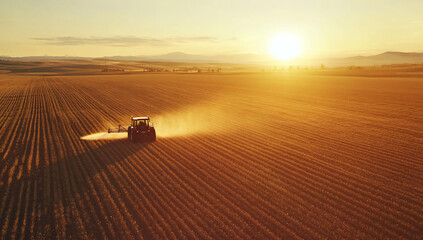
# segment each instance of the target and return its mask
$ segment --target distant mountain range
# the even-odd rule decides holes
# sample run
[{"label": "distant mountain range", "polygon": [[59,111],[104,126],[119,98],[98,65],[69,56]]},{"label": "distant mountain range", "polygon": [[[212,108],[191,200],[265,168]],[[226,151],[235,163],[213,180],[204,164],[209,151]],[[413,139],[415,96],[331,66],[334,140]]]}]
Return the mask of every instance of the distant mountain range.
[{"label": "distant mountain range", "polygon": [[86,57],[68,56],[32,56],[18,57],[0,56],[0,60],[15,61],[33,61],[52,60],[73,60],[82,59],[89,60],[94,58]]},{"label": "distant mountain range", "polygon": [[164,55],[147,56],[139,55],[141,56],[106,56],[107,59],[122,60],[145,61],[175,62],[182,62],[205,63],[235,63],[256,64],[265,63],[273,60],[271,57],[266,55],[250,54],[232,54],[208,56],[202,55],[188,54],[181,52],[172,52]]},{"label": "distant mountain range", "polygon": [[411,52],[386,52],[381,54],[368,56],[358,56],[343,58],[336,58],[322,59],[323,64],[335,66],[346,66],[357,65],[361,66],[378,65],[399,64],[408,63],[423,63],[423,53]]},{"label": "distant mountain range", "polygon": [[[149,56],[144,55],[134,56],[105,56],[104,59],[135,61],[173,62],[211,63],[228,63],[261,64],[275,64],[275,60],[271,56],[254,54],[226,54],[210,56],[188,54],[181,52],[173,52],[169,54]],[[349,66],[353,65],[357,66],[380,65],[411,63],[423,63],[423,53],[413,52],[386,52],[381,54],[368,56],[358,56],[342,58],[325,58],[299,59],[292,63],[294,65],[318,65],[323,64],[329,66]],[[54,60],[64,60],[83,59],[88,60],[99,58],[94,58],[67,56],[40,56],[18,57],[4,57],[0,56],[0,60],[21,61]]]}]

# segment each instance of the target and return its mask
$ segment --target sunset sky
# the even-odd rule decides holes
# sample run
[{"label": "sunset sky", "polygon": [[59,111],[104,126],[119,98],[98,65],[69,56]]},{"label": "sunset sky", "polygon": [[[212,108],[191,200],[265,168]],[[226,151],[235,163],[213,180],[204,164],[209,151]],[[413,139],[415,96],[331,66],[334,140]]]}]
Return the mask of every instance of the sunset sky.
[{"label": "sunset sky", "polygon": [[64,55],[97,57],[116,55],[153,55],[179,51],[192,54],[212,55],[221,54],[244,53],[267,54],[270,41],[279,34],[291,34],[301,40],[304,56],[342,56],[374,54],[386,51],[423,51],[423,0],[319,0],[309,1],[253,0],[218,0],[210,1],[188,0],[171,1],[103,0],[80,0],[68,1],[46,0],[0,0],[0,56]]}]

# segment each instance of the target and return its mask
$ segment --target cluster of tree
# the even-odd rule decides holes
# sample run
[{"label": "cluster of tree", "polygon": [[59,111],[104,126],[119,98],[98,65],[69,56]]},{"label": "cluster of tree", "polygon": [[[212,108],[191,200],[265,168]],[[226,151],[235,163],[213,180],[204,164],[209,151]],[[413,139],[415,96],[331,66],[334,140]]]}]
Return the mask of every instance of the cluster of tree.
[{"label": "cluster of tree", "polygon": [[352,65],[353,66],[348,66],[347,69],[350,70],[361,70],[364,68],[360,66],[356,66]]},{"label": "cluster of tree", "polygon": [[[316,69],[315,67],[303,66],[298,66],[289,65],[291,66],[283,67],[273,66],[273,70],[271,68],[270,71],[283,71],[303,70]],[[325,68],[326,67],[322,64],[320,68],[320,69],[324,70]],[[265,72],[266,70],[267,69],[262,69],[262,72]]]},{"label": "cluster of tree", "polygon": [[143,72],[170,72],[170,70],[162,68],[143,68]]},{"label": "cluster of tree", "polygon": [[[217,72],[217,73],[221,72],[221,68],[217,68],[215,69],[211,68],[207,68],[207,72]],[[201,70],[200,68],[199,70]]]},{"label": "cluster of tree", "polygon": [[103,67],[102,72],[123,72],[126,71],[122,68],[104,68]]},{"label": "cluster of tree", "polygon": [[206,68],[208,69],[195,67],[190,68],[186,67],[188,68],[175,68],[171,71],[174,72],[182,72],[186,73],[191,72],[195,72],[199,73],[206,72],[210,72],[214,73],[214,72],[218,73],[221,72],[221,68],[215,68],[217,69],[211,68]]}]

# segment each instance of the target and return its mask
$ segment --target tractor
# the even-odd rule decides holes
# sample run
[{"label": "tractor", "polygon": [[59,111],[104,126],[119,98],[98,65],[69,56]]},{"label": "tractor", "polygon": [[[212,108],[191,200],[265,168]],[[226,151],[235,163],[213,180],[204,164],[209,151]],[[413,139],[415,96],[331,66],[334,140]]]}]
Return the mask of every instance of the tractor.
[{"label": "tractor", "polygon": [[112,133],[127,132],[128,136],[128,139],[132,142],[139,140],[155,141],[156,139],[156,133],[155,129],[153,125],[150,121],[150,117],[131,117],[131,125],[127,127],[122,126],[124,125],[119,125],[118,128],[110,128],[108,129],[108,133]]}]

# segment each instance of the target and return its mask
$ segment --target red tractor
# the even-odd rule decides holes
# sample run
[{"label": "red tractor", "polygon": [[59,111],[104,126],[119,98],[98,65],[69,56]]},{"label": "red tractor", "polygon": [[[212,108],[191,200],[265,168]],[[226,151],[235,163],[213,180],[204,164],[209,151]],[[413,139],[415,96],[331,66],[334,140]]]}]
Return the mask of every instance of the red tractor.
[{"label": "red tractor", "polygon": [[128,134],[128,139],[132,142],[134,142],[138,140],[142,140],[155,141],[156,139],[156,133],[155,129],[153,125],[150,121],[150,117],[131,117],[131,125],[126,128],[124,126],[120,125],[119,124],[118,128],[113,129],[109,128],[107,133],[127,132]]}]

